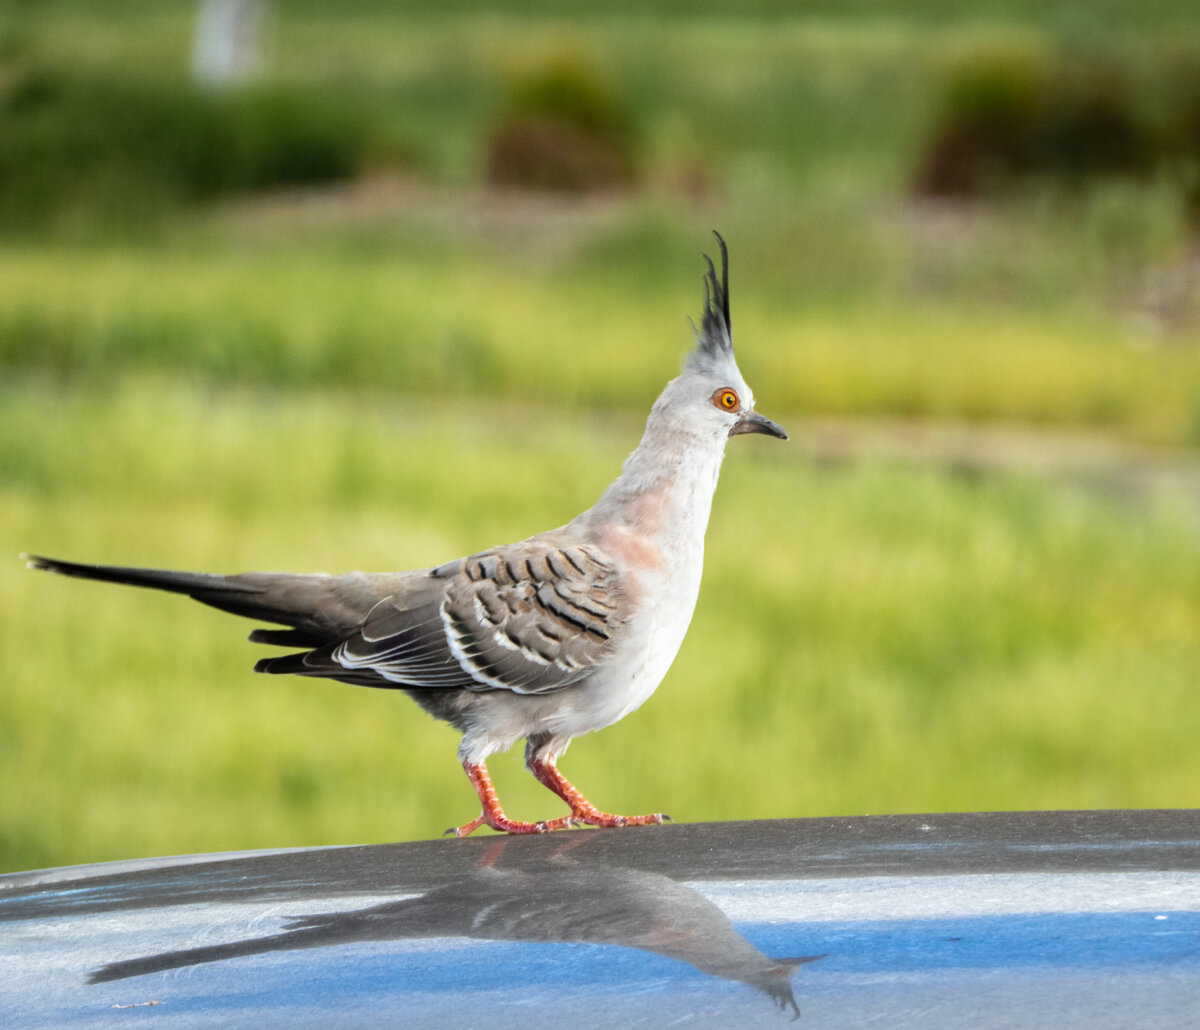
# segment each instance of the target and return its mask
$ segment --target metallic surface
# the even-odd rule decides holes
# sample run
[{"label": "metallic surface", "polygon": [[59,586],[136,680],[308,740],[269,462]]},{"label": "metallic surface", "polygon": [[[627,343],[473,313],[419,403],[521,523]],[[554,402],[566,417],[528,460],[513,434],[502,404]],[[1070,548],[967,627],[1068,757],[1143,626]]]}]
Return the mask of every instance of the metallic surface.
[{"label": "metallic surface", "polygon": [[1200,1026],[1200,811],[899,816],[692,825],[162,859],[0,876],[0,1025],[4,1027],[300,1027],[783,1026],[794,1020],[816,1027]]}]

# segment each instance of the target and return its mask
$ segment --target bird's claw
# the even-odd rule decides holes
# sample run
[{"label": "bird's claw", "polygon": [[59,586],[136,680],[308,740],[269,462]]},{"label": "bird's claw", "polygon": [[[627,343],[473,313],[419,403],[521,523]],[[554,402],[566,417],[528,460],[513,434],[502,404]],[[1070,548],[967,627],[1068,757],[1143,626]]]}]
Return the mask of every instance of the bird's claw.
[{"label": "bird's claw", "polygon": [[545,834],[563,829],[592,828],[617,828],[633,826],[656,825],[674,821],[670,815],[660,813],[638,816],[627,816],[602,812],[596,809],[580,809],[567,816],[551,820],[528,822],[511,820],[506,817],[490,818],[483,814],[465,824],[445,830],[442,836],[467,837],[482,826],[487,826],[499,832],[514,835]]},{"label": "bird's claw", "polygon": [[659,825],[665,822],[672,821],[671,817],[661,813],[635,816],[627,816],[602,812],[594,809],[577,809],[568,819],[570,826],[587,826],[599,828],[618,828],[634,826]]},{"label": "bird's claw", "polygon": [[543,820],[536,822],[527,822],[512,820],[501,814],[489,813],[482,814],[464,825],[447,829],[442,836],[467,837],[482,826],[486,826],[498,832],[515,835],[544,834],[560,829],[566,829],[574,825],[573,817],[569,816],[551,820]]}]

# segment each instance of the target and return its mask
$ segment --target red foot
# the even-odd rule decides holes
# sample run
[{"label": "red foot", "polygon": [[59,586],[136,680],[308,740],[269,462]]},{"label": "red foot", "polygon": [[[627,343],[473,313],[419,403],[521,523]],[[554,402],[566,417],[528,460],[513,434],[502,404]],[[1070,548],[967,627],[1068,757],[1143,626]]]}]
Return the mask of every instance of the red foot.
[{"label": "red foot", "polygon": [[530,822],[511,820],[500,811],[490,813],[485,810],[481,815],[461,826],[447,830],[445,835],[452,834],[457,837],[466,837],[482,826],[487,826],[497,831],[512,834],[523,834],[546,833],[555,830],[569,828],[573,823],[572,817],[564,817],[546,821]]},{"label": "red foot", "polygon": [[523,834],[544,833],[573,826],[573,817],[568,816],[546,821],[526,822],[509,819],[502,810],[496,792],[484,763],[473,764],[464,763],[464,768],[477,792],[483,807],[481,814],[466,824],[446,831],[446,835],[452,834],[458,837],[465,837],[484,825],[501,832],[512,834]]},{"label": "red foot", "polygon": [[635,816],[626,816],[602,812],[589,802],[557,769],[553,756],[529,761],[529,768],[540,782],[565,801],[571,808],[571,815],[541,822],[526,822],[509,819],[502,810],[493,784],[483,762],[472,764],[464,762],[464,768],[480,799],[482,806],[481,814],[470,822],[446,831],[446,835],[466,837],[484,825],[507,834],[526,834],[545,833],[581,825],[587,825],[605,828],[661,824],[671,818],[659,813]]},{"label": "red foot", "polygon": [[578,791],[557,768],[553,756],[535,759],[529,762],[529,767],[535,778],[565,801],[571,807],[572,813],[568,820],[569,825],[589,825],[604,828],[631,826],[655,825],[670,821],[670,817],[660,813],[634,816],[626,816],[601,812]]},{"label": "red foot", "polygon": [[503,813],[480,813],[471,821],[446,831],[446,835],[452,833],[456,837],[468,837],[482,826],[490,826],[501,833],[548,833],[552,830],[565,830],[572,825],[570,815],[566,815],[561,819],[549,819],[539,822],[522,822],[515,819],[510,819]]},{"label": "red foot", "polygon": [[601,812],[590,805],[574,810],[570,819],[575,824],[582,824],[605,828],[631,826],[658,825],[671,820],[669,816],[661,813],[633,816],[626,816]]}]

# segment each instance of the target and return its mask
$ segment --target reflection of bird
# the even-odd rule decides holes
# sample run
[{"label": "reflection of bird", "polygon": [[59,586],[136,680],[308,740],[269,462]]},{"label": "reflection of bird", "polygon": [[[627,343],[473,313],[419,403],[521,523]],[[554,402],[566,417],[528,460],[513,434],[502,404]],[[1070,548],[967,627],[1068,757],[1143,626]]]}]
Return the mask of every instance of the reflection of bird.
[{"label": "reflection of bird", "polygon": [[[227,576],[85,565],[31,556],[30,566],[69,575],[180,592],[222,610],[291,627],[254,631],[251,640],[306,650],[258,662],[257,671],[326,677],[361,685],[403,689],[430,713],[453,724],[463,735],[458,754],[482,802],[482,814],[456,831],[465,836],[483,824],[512,833],[537,832],[580,824],[607,826],[663,822],[661,814],[627,817],[600,812],[557,770],[556,761],[574,736],[610,725],[640,706],[655,690],[676,655],[691,618],[701,579],[704,534],[727,438],[735,434],[760,433],[787,438],[782,428],[753,410],[753,398],[734,360],[729,327],[727,251],[721,237],[721,278],[709,261],[706,308],[696,342],[681,374],[667,385],[651,410],[642,440],[597,503],[563,527],[426,570],[388,574],[308,575],[256,573]],[[484,761],[522,738],[527,740],[526,762],[536,778],[570,805],[571,815],[539,823],[516,822],[503,814]]]},{"label": "reflection of bird", "polygon": [[281,932],[268,936],[159,954],[112,963],[92,972],[88,982],[98,983],[256,954],[384,940],[456,937],[507,941],[592,943],[636,948],[686,962],[707,975],[743,982],[768,994],[781,1007],[798,1011],[790,980],[799,965],[823,956],[792,959],[771,959],[748,942],[717,906],[688,887],[660,874],[591,862],[569,862],[553,859],[522,863],[519,872],[488,865],[452,879],[423,895],[352,911],[297,917]]}]

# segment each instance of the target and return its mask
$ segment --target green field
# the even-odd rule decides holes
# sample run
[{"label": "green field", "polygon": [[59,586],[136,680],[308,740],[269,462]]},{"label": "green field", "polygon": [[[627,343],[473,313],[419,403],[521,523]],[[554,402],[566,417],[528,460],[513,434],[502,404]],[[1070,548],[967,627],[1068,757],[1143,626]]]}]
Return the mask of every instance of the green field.
[{"label": "green field", "polygon": [[[1187,197],[1170,178],[1037,184],[985,204],[914,201],[908,185],[947,62],[985,47],[1090,46],[1142,66],[1192,18],[1182,2],[1090,4],[1086,26],[1071,4],[622,4],[567,22],[549,4],[405,6],[356,0],[355,4],[276,3],[271,74],[365,99],[374,117],[370,162],[354,184],[160,206],[151,218],[114,218],[111,199],[0,231],[0,552],[0,871],[152,854],[426,838],[475,815],[476,801],[454,758],[456,736],[397,693],[253,675],[248,623],[181,599],[29,573],[16,553],[213,571],[393,569],[428,565],[562,523],[594,500],[636,442],[646,410],[687,349],[714,225],[731,243],[734,336],[760,408],[793,431],[791,443],[741,437],[731,442],[709,534],[705,581],[691,636],[661,689],[639,713],[573,746],[562,767],[602,807],[692,820],[964,809],[1200,806],[1195,689],[1200,652],[1200,279]],[[633,192],[585,197],[495,191],[481,181],[480,147],[513,75],[563,53],[595,69],[619,93],[635,126],[643,176]],[[0,1],[0,71],[36,66],[167,83],[185,72],[192,3],[20,3]],[[507,755],[493,768],[508,812],[521,819],[559,815],[561,806]],[[996,433],[1018,432],[1022,446],[999,459],[988,447]]]}]

